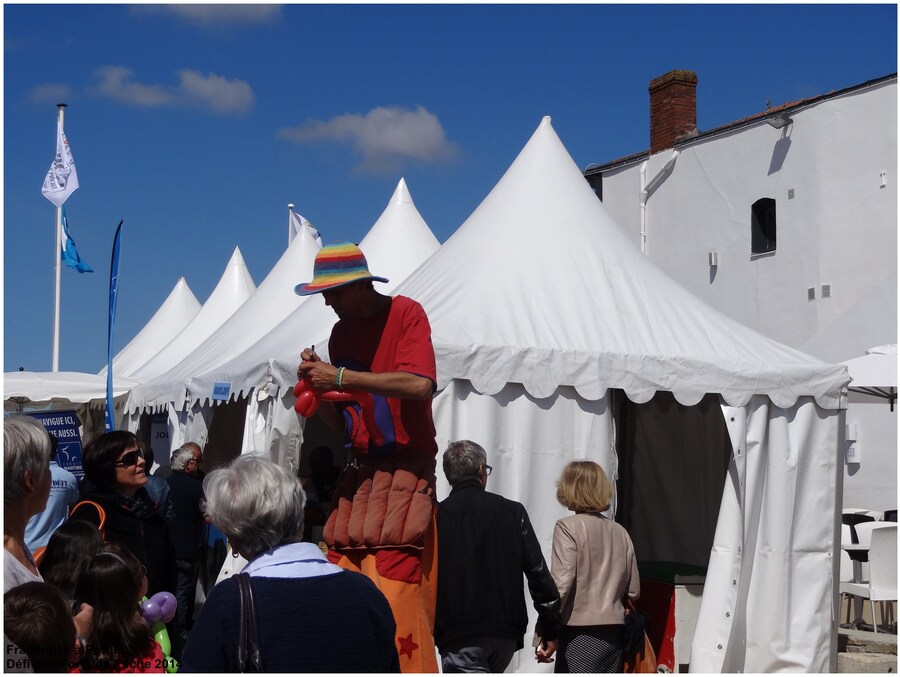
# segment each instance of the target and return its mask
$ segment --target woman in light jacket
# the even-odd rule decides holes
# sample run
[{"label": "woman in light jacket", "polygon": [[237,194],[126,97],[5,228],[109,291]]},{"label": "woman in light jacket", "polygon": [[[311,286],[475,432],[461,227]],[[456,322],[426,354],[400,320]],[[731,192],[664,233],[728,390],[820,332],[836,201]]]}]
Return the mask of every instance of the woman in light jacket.
[{"label": "woman in light jacket", "polygon": [[639,597],[640,585],[633,545],[627,532],[621,525],[601,514],[609,508],[612,491],[611,485],[603,469],[593,461],[575,461],[565,467],[557,484],[557,500],[575,514],[558,520],[553,532],[551,573],[561,596],[563,628],[560,633],[556,667],[556,673],[581,672],[606,673],[622,672],[623,661],[625,602],[626,596],[633,601]]}]

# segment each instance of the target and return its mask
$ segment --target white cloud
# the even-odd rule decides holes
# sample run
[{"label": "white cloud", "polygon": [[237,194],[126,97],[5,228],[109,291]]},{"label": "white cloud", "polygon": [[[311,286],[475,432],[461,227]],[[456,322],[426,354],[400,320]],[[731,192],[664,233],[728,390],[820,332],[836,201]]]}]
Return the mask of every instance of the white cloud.
[{"label": "white cloud", "polygon": [[230,80],[212,73],[206,76],[196,71],[186,69],[179,72],[181,80],[179,90],[186,100],[211,109],[218,113],[241,113],[249,111],[253,106],[255,98],[251,87],[247,82],[240,80]]},{"label": "white cloud", "polygon": [[262,4],[168,4],[166,5],[136,5],[131,9],[138,14],[148,14],[167,15],[192,24],[205,28],[232,26],[242,26],[250,24],[263,24],[273,22],[281,17],[282,5]]},{"label": "white cloud", "polygon": [[50,103],[54,104],[61,103],[66,103],[72,100],[72,89],[68,84],[48,83],[46,84],[37,86],[31,89],[28,94],[28,100],[34,103],[43,104]]},{"label": "white cloud", "polygon": [[179,85],[170,87],[156,84],[146,84],[135,81],[133,70],[120,66],[104,66],[94,71],[97,82],[95,91],[101,95],[120,102],[141,107],[178,107],[193,106],[207,109],[220,114],[248,112],[253,106],[255,99],[252,89],[247,82],[237,79],[231,80],[213,73],[207,75],[188,69],[179,72]]},{"label": "white cloud", "polygon": [[459,156],[459,147],[447,139],[445,132],[437,116],[420,106],[410,110],[393,106],[374,108],[366,114],[347,114],[324,121],[311,121],[299,126],[279,130],[278,135],[297,143],[327,142],[332,141],[348,145],[361,155],[360,169],[374,173],[392,173],[408,162],[431,164],[447,162]]},{"label": "white cloud", "polygon": [[143,107],[158,107],[171,105],[175,102],[173,94],[164,87],[159,85],[149,85],[132,81],[134,72],[123,66],[102,66],[95,71],[95,76],[98,80],[97,91],[102,95],[117,101]]}]

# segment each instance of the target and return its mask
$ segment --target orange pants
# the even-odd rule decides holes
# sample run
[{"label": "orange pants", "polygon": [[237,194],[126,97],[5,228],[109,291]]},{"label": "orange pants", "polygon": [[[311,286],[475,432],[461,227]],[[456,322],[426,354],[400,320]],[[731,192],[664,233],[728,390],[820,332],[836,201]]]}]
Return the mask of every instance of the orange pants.
[{"label": "orange pants", "polygon": [[425,546],[421,555],[421,583],[413,583],[387,578],[379,573],[376,567],[376,551],[349,552],[342,555],[336,563],[342,568],[361,573],[371,579],[389,602],[397,627],[396,642],[402,673],[437,673],[438,669],[433,635],[436,601],[437,567],[437,542],[436,521],[433,514],[430,528],[425,535]]}]

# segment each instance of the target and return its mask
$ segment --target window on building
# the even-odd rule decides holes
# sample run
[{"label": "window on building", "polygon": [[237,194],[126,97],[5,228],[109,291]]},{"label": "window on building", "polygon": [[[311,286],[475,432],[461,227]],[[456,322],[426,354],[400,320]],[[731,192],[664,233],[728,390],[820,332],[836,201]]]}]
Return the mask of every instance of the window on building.
[{"label": "window on building", "polygon": [[751,212],[751,254],[759,254],[776,251],[776,200],[771,198],[761,198],[752,205]]}]

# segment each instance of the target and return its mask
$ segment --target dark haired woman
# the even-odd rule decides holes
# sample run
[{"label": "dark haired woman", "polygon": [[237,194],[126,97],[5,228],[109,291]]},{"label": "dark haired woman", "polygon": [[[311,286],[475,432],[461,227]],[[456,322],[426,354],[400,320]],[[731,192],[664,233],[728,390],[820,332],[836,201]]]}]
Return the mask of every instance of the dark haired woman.
[{"label": "dark haired woman", "polygon": [[166,522],[145,489],[147,478],[143,452],[134,434],[126,431],[113,431],[99,436],[84,449],[83,465],[88,486],[82,496],[82,501],[71,514],[71,519],[84,519],[99,525],[99,517],[97,509],[83,501],[92,501],[100,505],[105,513],[104,537],[107,542],[121,544],[130,550],[146,568],[149,584],[149,596],[161,591],[174,592],[176,577],[174,551],[170,541]]},{"label": "dark haired woman", "polygon": [[165,671],[165,659],[160,646],[150,635],[141,615],[139,600],[146,594],[147,582],[142,564],[126,549],[116,544],[108,544],[91,558],[81,575],[76,586],[76,601],[91,604],[94,610],[92,623],[86,638],[86,648],[81,661],[81,669],[87,672],[143,673]]},{"label": "dark haired woman", "polygon": [[69,599],[73,599],[75,586],[81,572],[87,563],[104,545],[104,540],[97,527],[92,523],[82,520],[71,520],[62,524],[51,536],[38,568],[44,581],[60,589]]}]

